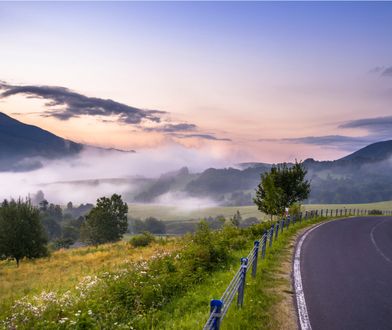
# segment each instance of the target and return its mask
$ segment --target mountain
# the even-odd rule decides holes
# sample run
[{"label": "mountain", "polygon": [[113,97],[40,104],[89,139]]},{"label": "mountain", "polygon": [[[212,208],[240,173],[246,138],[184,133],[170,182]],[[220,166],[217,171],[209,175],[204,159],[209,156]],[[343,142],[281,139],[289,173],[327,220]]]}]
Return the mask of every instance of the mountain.
[{"label": "mountain", "polygon": [[347,161],[376,162],[386,160],[392,158],[392,140],[388,140],[390,141],[385,141],[374,143],[363,148],[349,155],[338,160],[339,162]]},{"label": "mountain", "polygon": [[[313,159],[304,160],[304,165],[308,172],[307,179],[311,181],[311,193],[308,202],[315,203],[361,203],[392,200],[392,162],[388,160],[392,158],[392,141],[385,141],[372,144],[349,155],[340,159],[332,161],[317,161]],[[151,182],[147,189],[141,191],[135,201],[151,202],[158,201],[161,195],[170,192],[182,193],[194,197],[205,198],[207,197],[222,205],[253,205],[252,199],[255,189],[260,181],[260,174],[270,170],[273,164],[259,163],[240,163],[239,168],[226,168],[222,169],[210,168],[198,174],[191,174],[182,172],[180,176],[172,175],[168,177],[164,176]]]},{"label": "mountain", "polygon": [[35,126],[25,124],[6,115],[0,112],[0,171],[24,171],[34,169],[42,166],[40,158],[54,159],[74,155],[80,152],[85,147],[81,144],[70,141],[57,136],[47,131]]}]

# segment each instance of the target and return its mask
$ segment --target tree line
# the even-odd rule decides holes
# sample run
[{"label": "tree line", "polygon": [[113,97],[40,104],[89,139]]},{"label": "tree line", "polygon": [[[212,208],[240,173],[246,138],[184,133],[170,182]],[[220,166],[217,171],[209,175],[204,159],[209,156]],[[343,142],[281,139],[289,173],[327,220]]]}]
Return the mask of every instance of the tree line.
[{"label": "tree line", "polygon": [[[106,243],[115,242],[121,239],[128,229],[128,206],[117,193],[109,197],[102,197],[97,200],[96,205],[82,205],[75,209],[70,201],[68,204],[64,215],[61,206],[48,203],[45,199],[39,202],[38,208],[33,205],[30,199],[4,200],[0,206],[0,259],[14,259],[18,266],[21,259],[26,258],[32,259],[49,255],[48,245],[50,239],[56,238],[57,247],[67,247],[79,238],[87,244],[96,245]],[[310,182],[305,180],[306,172],[302,163],[297,162],[290,167],[285,164],[274,167],[268,172],[261,174],[261,180],[256,190],[254,201],[260,211],[272,216],[282,216],[287,209],[308,198],[310,191]],[[132,232],[137,233],[148,231],[153,233],[162,234],[166,231],[164,222],[151,217],[143,221],[136,219],[131,220]],[[230,220],[231,224],[238,227],[243,220],[238,210]],[[90,209],[85,216],[80,215],[75,219],[79,212],[86,209]],[[61,227],[57,222],[67,219],[66,224]]]}]

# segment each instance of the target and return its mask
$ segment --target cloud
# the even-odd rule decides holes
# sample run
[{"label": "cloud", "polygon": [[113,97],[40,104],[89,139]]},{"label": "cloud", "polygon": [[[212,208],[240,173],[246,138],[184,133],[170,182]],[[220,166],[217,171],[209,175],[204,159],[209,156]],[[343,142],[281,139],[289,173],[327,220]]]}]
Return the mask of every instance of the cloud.
[{"label": "cloud", "polygon": [[366,129],[369,134],[362,136],[330,135],[318,136],[311,136],[291,138],[271,139],[259,139],[260,142],[273,142],[297,144],[303,144],[319,146],[324,146],[330,148],[334,148],[349,151],[353,151],[363,147],[369,144],[381,141],[392,139],[392,116],[367,118],[348,121],[341,124],[336,128],[343,129]]},{"label": "cloud", "polygon": [[172,136],[182,139],[191,138],[196,138],[209,140],[220,141],[226,141],[231,142],[232,140],[228,138],[219,138],[214,136],[210,134],[172,134]]},{"label": "cloud", "polygon": [[381,71],[383,71],[385,67],[381,66],[376,66],[378,67],[375,67],[370,70],[369,69],[369,73],[374,74],[372,73],[376,74],[379,74],[383,72]]},{"label": "cloud", "polygon": [[293,138],[271,139],[259,139],[259,141],[266,142],[276,142],[296,144],[305,144],[319,146],[323,146],[331,148],[334,148],[351,151],[365,146],[370,143],[375,142],[375,140],[368,137],[354,137],[339,135],[327,135],[323,136],[312,136]]},{"label": "cloud", "polygon": [[109,196],[114,193],[122,194],[125,200],[132,201],[133,196],[139,193],[150,180],[145,181],[142,177],[149,178],[157,178],[163,173],[177,170],[188,165],[190,172],[200,172],[209,167],[226,167],[233,162],[218,154],[209,145],[197,150],[178,145],[172,144],[155,149],[143,149],[135,153],[123,152],[85,147],[80,154],[64,159],[42,159],[43,166],[26,174],[25,172],[0,172],[1,187],[0,192],[0,200],[11,197],[16,198],[31,195],[40,190],[44,191],[45,195],[51,202],[65,204],[70,200],[77,203],[95,202],[98,197]]},{"label": "cloud", "polygon": [[367,118],[349,121],[339,125],[339,128],[357,128],[364,129],[368,130],[371,134],[382,135],[387,134],[387,136],[392,136],[392,116],[387,116],[383,117]]},{"label": "cloud", "polygon": [[392,77],[392,66],[390,67],[388,67],[383,70],[381,74],[382,77]]},{"label": "cloud", "polygon": [[157,132],[170,133],[186,131],[195,131],[197,128],[196,124],[180,123],[178,124],[166,124],[162,126],[155,127],[151,127],[143,128],[144,131],[152,132],[151,131]]},{"label": "cloud", "polygon": [[157,110],[145,110],[134,107],[108,99],[104,99],[86,96],[70,90],[64,87],[46,86],[35,86],[31,85],[23,86],[15,86],[0,82],[0,89],[5,90],[0,94],[0,98],[6,98],[15,95],[22,94],[28,97],[49,100],[46,104],[50,109],[44,112],[42,116],[54,117],[60,120],[66,120],[83,115],[96,116],[117,116],[119,122],[130,124],[140,124],[144,121],[159,123],[166,112]]}]

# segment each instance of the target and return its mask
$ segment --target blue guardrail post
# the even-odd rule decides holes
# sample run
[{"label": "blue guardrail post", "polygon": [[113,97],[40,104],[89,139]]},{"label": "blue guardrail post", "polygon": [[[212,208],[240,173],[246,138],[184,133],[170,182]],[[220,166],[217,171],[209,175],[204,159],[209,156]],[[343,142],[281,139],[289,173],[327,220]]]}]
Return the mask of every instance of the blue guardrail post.
[{"label": "blue guardrail post", "polygon": [[257,239],[254,243],[255,250],[254,253],[254,257],[252,267],[252,276],[253,278],[256,277],[257,267],[258,257],[259,251],[259,247],[260,243]]},{"label": "blue guardrail post", "polygon": [[244,293],[246,278],[247,269],[248,259],[246,258],[241,258],[241,280],[240,285],[238,289],[237,304],[238,307],[243,307]]},{"label": "blue guardrail post", "polygon": [[284,227],[284,222],[285,224],[284,219],[282,219],[281,222],[280,226],[281,232],[282,234]]},{"label": "blue guardrail post", "polygon": [[275,236],[275,240],[277,240],[278,236],[279,229],[280,223],[280,221],[277,221],[276,224]]},{"label": "blue guardrail post", "polygon": [[218,330],[220,329],[221,317],[221,313],[223,306],[223,302],[220,300],[211,300],[210,303],[210,313],[214,313],[213,321],[212,322],[211,327],[210,329],[214,330]]},{"label": "blue guardrail post", "polygon": [[270,236],[269,247],[273,247],[272,246],[274,231],[274,224],[272,224],[270,229],[269,232],[270,235],[268,236]]},{"label": "blue guardrail post", "polygon": [[265,235],[263,240],[262,241],[262,259],[266,258],[265,257],[266,249],[267,240],[268,236],[267,230],[264,230],[264,235]]}]

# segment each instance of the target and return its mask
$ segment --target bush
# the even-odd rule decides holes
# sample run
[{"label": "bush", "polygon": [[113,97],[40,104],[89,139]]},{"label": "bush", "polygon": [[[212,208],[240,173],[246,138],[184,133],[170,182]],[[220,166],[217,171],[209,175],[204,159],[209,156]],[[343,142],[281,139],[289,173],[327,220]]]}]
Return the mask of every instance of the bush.
[{"label": "bush", "polygon": [[142,232],[144,233],[133,236],[130,240],[130,243],[135,247],[143,247],[147,246],[151,243],[155,241],[155,239],[153,235],[151,233],[147,232]]},{"label": "bush", "polygon": [[381,210],[373,209],[374,210],[369,210],[368,213],[368,215],[382,215],[382,211]]},{"label": "bush", "polygon": [[295,203],[291,205],[289,209],[289,213],[291,217],[296,216],[294,217],[298,218],[301,212],[301,204],[297,203]]}]

